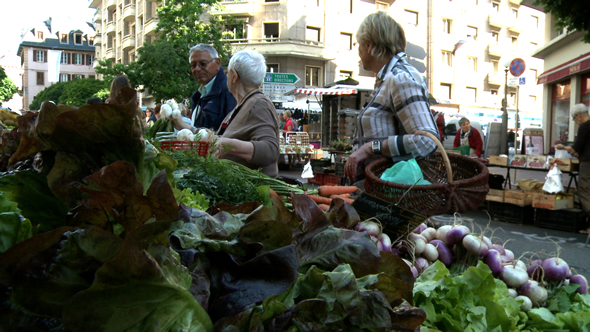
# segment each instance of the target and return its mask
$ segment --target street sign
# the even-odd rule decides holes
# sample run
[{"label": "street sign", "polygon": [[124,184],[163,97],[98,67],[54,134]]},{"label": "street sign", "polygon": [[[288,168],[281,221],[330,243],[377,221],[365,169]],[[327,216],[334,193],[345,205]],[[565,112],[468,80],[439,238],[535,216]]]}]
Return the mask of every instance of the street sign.
[{"label": "street sign", "polygon": [[524,85],[526,84],[526,81],[525,77],[510,77],[508,80],[508,86],[513,87]]},{"label": "street sign", "polygon": [[297,83],[300,79],[296,74],[292,73],[266,73],[263,83],[285,84],[293,84]]},{"label": "street sign", "polygon": [[513,76],[517,77],[521,75],[522,75],[526,68],[526,66],[524,60],[520,58],[514,58],[510,64],[510,72]]},{"label": "street sign", "polygon": [[266,83],[264,84],[263,85],[262,92],[265,94],[282,94],[293,91],[296,87],[295,85],[291,84],[282,84],[270,83]]},{"label": "street sign", "polygon": [[526,83],[526,78],[524,77],[520,77],[518,78],[519,80],[519,85],[525,85]]},{"label": "street sign", "polygon": [[294,100],[294,95],[288,95],[276,94],[275,94],[268,95],[269,98],[273,103],[278,102],[293,102]]}]

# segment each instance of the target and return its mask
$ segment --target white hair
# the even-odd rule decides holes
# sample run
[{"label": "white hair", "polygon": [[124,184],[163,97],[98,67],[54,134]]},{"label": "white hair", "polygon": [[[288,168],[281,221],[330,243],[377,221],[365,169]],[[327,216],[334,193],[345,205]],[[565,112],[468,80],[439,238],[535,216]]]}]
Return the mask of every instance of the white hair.
[{"label": "white hair", "polygon": [[212,46],[208,44],[200,43],[191,47],[189,53],[189,63],[190,61],[190,57],[193,53],[198,51],[203,52],[208,52],[212,59],[215,59],[219,57],[218,54],[217,50]]},{"label": "white hair", "polygon": [[245,86],[260,86],[263,82],[266,72],[266,64],[264,56],[255,50],[243,50],[234,54],[231,58],[228,65],[228,71],[235,70]]},{"label": "white hair", "polygon": [[580,103],[573,106],[570,112],[570,114],[572,117],[580,113],[588,113],[588,107],[584,104]]}]

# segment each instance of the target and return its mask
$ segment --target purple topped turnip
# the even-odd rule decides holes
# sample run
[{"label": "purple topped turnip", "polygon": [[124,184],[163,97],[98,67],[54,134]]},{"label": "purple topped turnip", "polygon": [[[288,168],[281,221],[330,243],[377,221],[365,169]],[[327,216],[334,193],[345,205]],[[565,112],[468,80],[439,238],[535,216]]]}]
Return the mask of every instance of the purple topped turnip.
[{"label": "purple topped turnip", "polygon": [[561,281],[565,279],[569,271],[569,267],[567,263],[563,259],[556,257],[550,258],[543,261],[542,265],[544,273],[544,279],[551,281]]},{"label": "purple topped turnip", "polygon": [[456,226],[450,230],[446,233],[446,244],[450,247],[451,247],[461,242],[465,236],[469,234],[471,231],[468,227],[463,225],[458,225],[460,226]]},{"label": "purple topped turnip", "polygon": [[576,293],[583,294],[587,294],[588,290],[588,284],[587,280],[584,276],[580,275],[573,275],[570,279],[570,284],[578,284],[581,286],[576,289]]},{"label": "purple topped turnip", "polygon": [[532,302],[535,307],[539,307],[543,305],[547,299],[548,294],[546,289],[544,287],[540,286],[538,282],[533,280],[529,280],[524,284],[520,290],[520,294],[527,296]]}]

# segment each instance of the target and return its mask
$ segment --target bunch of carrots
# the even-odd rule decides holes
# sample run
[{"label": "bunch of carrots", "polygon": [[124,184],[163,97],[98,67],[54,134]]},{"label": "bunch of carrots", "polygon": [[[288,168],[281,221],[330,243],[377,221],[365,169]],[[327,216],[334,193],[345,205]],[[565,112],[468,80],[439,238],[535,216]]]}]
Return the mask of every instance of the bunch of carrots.
[{"label": "bunch of carrots", "polygon": [[315,201],[322,210],[327,211],[331,204],[333,199],[337,197],[343,199],[346,203],[352,204],[355,200],[350,196],[360,190],[357,186],[333,186],[325,185],[318,188],[318,195],[311,194],[307,194],[311,199]]}]

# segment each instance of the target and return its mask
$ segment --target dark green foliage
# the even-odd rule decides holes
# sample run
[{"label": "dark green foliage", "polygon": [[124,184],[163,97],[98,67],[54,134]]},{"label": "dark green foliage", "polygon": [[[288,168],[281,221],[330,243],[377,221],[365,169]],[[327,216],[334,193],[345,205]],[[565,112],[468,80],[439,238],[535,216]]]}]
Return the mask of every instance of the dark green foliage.
[{"label": "dark green foliage", "polygon": [[555,24],[558,29],[566,28],[570,31],[577,30],[585,33],[582,41],[586,43],[590,43],[590,20],[587,18],[590,17],[590,7],[587,1],[556,0],[535,0],[534,5],[537,6],[544,6],[543,11],[547,13],[551,13],[556,19]]},{"label": "dark green foliage", "polygon": [[12,98],[14,94],[18,92],[18,88],[17,87],[13,82],[6,74],[4,68],[0,67],[0,102],[8,101]]},{"label": "dark green foliage", "polygon": [[87,99],[94,96],[100,95],[101,90],[108,90],[109,86],[105,81],[86,78],[84,79],[78,79],[66,82],[58,82],[46,88],[36,95],[29,107],[32,110],[39,110],[40,107],[43,101],[52,101],[58,104],[80,107],[85,105]]}]

